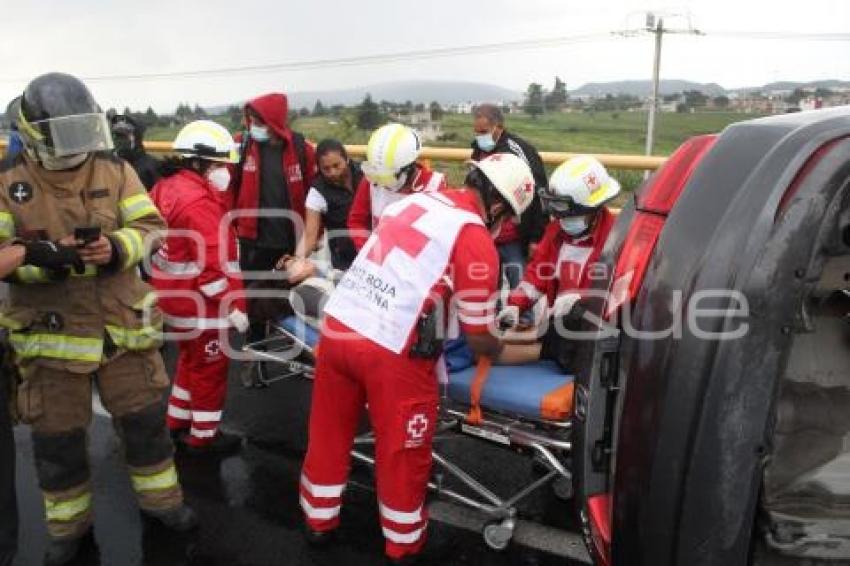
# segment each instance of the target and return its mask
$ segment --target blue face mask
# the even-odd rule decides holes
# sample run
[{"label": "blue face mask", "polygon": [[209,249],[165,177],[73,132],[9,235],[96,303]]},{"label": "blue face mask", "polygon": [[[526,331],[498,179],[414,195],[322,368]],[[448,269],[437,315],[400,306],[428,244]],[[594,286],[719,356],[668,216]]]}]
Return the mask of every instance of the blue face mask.
[{"label": "blue face mask", "polygon": [[267,126],[250,125],[250,134],[253,139],[258,142],[264,142],[269,140],[269,134]]},{"label": "blue face mask", "polygon": [[580,216],[578,217],[569,217],[560,219],[561,228],[568,234],[572,236],[578,236],[586,232],[589,227],[588,220],[584,217]]},{"label": "blue face mask", "polygon": [[494,149],[496,144],[491,132],[487,132],[489,133],[475,135],[475,139],[476,143],[481,150],[485,152],[488,152]]}]

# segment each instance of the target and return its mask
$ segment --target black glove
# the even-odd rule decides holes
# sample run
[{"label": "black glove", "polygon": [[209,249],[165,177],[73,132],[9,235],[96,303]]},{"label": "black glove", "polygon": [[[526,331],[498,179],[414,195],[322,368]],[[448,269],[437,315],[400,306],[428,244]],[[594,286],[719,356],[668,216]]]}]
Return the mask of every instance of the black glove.
[{"label": "black glove", "polygon": [[76,248],[62,245],[46,240],[36,240],[23,243],[26,250],[24,264],[55,270],[61,270],[69,266],[73,267],[76,273],[81,274],[85,272],[85,265],[80,257]]}]

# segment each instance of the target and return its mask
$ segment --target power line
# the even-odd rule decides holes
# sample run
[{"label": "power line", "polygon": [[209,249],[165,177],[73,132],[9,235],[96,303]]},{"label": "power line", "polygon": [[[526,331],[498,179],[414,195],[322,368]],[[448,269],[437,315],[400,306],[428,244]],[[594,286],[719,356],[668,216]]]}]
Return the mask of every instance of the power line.
[{"label": "power line", "polygon": [[[312,70],[317,69],[379,64],[463,55],[486,54],[498,52],[555,47],[599,40],[611,36],[607,31],[587,34],[549,38],[467,46],[449,47],[361,56],[293,62],[283,62],[266,64],[197,70],[136,74],[87,76],[80,77],[87,82],[126,81],[179,78],[194,78],[251,73]],[[15,79],[2,79],[2,82],[11,82]],[[25,78],[16,82],[26,82]]]}]

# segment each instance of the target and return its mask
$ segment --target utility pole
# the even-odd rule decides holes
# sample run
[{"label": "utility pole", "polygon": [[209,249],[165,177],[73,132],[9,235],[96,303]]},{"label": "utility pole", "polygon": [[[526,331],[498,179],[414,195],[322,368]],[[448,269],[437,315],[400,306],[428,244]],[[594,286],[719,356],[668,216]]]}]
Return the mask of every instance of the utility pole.
[{"label": "utility pole", "polygon": [[[656,115],[658,110],[660,83],[660,69],[662,40],[664,35],[669,33],[682,34],[703,35],[703,33],[693,27],[690,15],[686,13],[666,12],[645,12],[645,26],[641,28],[620,31],[614,33],[627,37],[631,37],[641,34],[650,33],[655,35],[655,44],[651,93],[649,100],[647,127],[645,150],[646,155],[652,155],[655,138]],[[664,26],[665,18],[668,20],[673,19],[685,19],[686,27],[678,29],[672,29]]]},{"label": "utility pole", "polygon": [[647,15],[647,30],[655,34],[655,46],[651,94],[649,102],[647,130],[646,138],[645,153],[647,156],[651,156],[653,151],[655,131],[655,121],[658,104],[660,76],[660,65],[662,41],[664,30],[662,17],[658,17],[654,30],[652,28],[652,20],[656,19],[652,13]]}]

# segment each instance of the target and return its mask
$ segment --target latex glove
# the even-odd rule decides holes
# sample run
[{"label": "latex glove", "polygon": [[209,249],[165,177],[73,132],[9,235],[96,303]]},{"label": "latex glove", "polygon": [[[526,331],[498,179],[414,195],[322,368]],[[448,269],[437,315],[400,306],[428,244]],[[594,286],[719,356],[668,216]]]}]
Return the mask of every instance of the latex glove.
[{"label": "latex glove", "polygon": [[515,328],[519,322],[520,314],[519,307],[514,305],[506,305],[496,316],[496,326],[501,330],[507,330]]},{"label": "latex glove", "polygon": [[238,332],[243,333],[247,331],[250,326],[250,322],[246,314],[238,309],[234,309],[228,316],[228,320],[233,327],[237,329]]},{"label": "latex glove", "polygon": [[24,264],[55,270],[60,270],[67,267],[73,267],[76,273],[81,274],[85,272],[85,265],[76,248],[55,243],[51,241],[43,240],[37,240],[35,241],[27,241],[22,243],[26,250]]},{"label": "latex glove", "polygon": [[557,297],[549,311],[550,316],[560,317],[564,317],[570,314],[581,297],[579,293],[565,293]]}]

